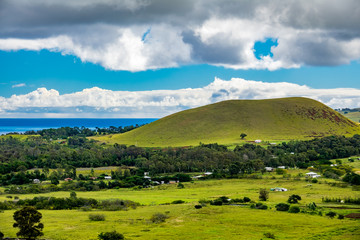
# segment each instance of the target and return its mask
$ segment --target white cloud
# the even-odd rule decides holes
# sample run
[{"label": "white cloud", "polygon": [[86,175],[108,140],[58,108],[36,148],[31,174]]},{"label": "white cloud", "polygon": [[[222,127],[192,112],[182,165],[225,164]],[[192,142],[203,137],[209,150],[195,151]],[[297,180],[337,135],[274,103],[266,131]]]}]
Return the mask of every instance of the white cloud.
[{"label": "white cloud", "polygon": [[0,111],[2,117],[40,116],[77,117],[161,117],[182,110],[225,100],[236,99],[263,99],[289,97],[307,97],[320,101],[329,106],[334,108],[355,107],[360,107],[360,90],[351,88],[323,89],[314,89],[304,85],[300,85],[286,82],[272,83],[246,80],[238,78],[233,78],[227,82],[216,77],[213,83],[201,88],[193,88],[174,90],[132,91],[116,91],[101,89],[96,87],[69,94],[60,94],[55,89],[48,90],[44,88],[40,88],[34,91],[24,95],[14,95],[8,98],[0,97]]},{"label": "white cloud", "polygon": [[[296,68],[304,65],[323,66],[347,64],[352,61],[360,59],[360,6],[357,0],[325,0],[303,1],[290,0],[285,2],[281,0],[265,1],[199,0],[166,1],[158,0],[136,0],[117,1],[113,0],[69,1],[22,0],[16,1],[3,0],[0,10],[0,50],[13,51],[22,49],[38,51],[44,49],[78,56],[82,61],[99,64],[108,69],[115,70],[141,71],[151,69],[167,68],[187,64],[200,64],[204,63],[236,69],[265,69],[274,70],[282,68]],[[265,56],[259,60],[254,55],[254,43],[269,38],[278,39],[278,46],[272,48],[273,57]],[[150,28],[152,29],[146,40],[142,41],[143,34]]]},{"label": "white cloud", "polygon": [[12,88],[24,87],[27,85],[25,83],[22,83],[18,84],[12,85]]}]

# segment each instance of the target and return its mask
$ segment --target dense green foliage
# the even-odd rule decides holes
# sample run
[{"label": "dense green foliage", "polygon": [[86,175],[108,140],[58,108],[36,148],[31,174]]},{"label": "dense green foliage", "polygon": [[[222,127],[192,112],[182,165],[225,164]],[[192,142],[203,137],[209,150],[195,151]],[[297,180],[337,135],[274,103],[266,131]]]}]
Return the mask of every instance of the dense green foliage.
[{"label": "dense green foliage", "polygon": [[[226,146],[215,144],[202,144],[197,147],[189,148],[177,148],[155,149],[121,145],[106,146],[100,145],[93,141],[85,138],[69,138],[69,144],[61,144],[38,137],[29,137],[24,140],[8,137],[0,139],[0,185],[14,184],[19,185],[29,183],[31,179],[50,179],[55,185],[60,180],[67,178],[89,180],[89,178],[81,175],[77,176],[76,167],[123,166],[135,166],[138,170],[115,171],[112,175],[113,179],[126,180],[121,183],[115,183],[116,186],[99,186],[99,188],[130,187],[138,185],[142,186],[148,184],[142,176],[144,171],[148,171],[152,174],[163,173],[214,171],[213,177],[236,176],[240,174],[247,174],[262,170],[267,166],[275,167],[280,165],[304,168],[315,164],[326,177],[338,178],[348,172],[344,180],[354,185],[359,184],[359,176],[350,172],[351,168],[341,165],[334,167],[330,167],[329,159],[343,158],[359,154],[360,146],[360,134],[349,138],[338,136],[333,136],[305,141],[292,141],[265,148],[258,145],[248,144],[238,146],[233,150],[229,150]],[[190,181],[189,176],[179,175],[177,179],[170,180]],[[42,168],[42,173],[38,170],[25,172],[26,169],[36,168]],[[72,189],[86,187],[83,182]],[[155,181],[169,181],[170,179],[155,179]],[[50,173],[49,169],[59,169]]]},{"label": "dense green foliage", "polygon": [[43,235],[42,231],[44,227],[44,226],[40,221],[42,217],[42,214],[36,210],[36,208],[29,206],[27,206],[15,212],[13,216],[15,222],[12,226],[21,229],[15,234],[18,236],[22,236],[28,239],[34,239],[38,237]]},{"label": "dense green foliage", "polygon": [[94,129],[87,128],[83,127],[67,127],[53,128],[34,131],[27,131],[23,134],[28,135],[39,135],[47,139],[66,139],[69,137],[75,137],[73,136],[82,137],[86,137],[100,135],[120,133],[124,133],[130,131],[144,125],[140,125],[136,124],[135,126],[131,125],[132,126],[124,126],[126,127],[118,126],[120,127],[111,126],[107,128],[101,128],[97,127]]},{"label": "dense green foliage", "polygon": [[116,211],[132,209],[135,209],[141,204],[128,200],[115,199],[111,200],[105,200],[99,201],[95,199],[91,198],[75,198],[77,197],[64,198],[48,197],[40,196],[29,199],[23,199],[16,201],[5,201],[0,204],[0,210],[5,210],[12,209],[20,207],[29,206],[35,207],[38,209],[63,210],[64,209],[78,209],[80,208],[85,210],[94,208],[101,209],[107,211]]},{"label": "dense green foliage", "polygon": [[115,231],[111,231],[113,232],[103,232],[98,235],[99,240],[123,240],[124,238],[123,234],[119,233]]}]

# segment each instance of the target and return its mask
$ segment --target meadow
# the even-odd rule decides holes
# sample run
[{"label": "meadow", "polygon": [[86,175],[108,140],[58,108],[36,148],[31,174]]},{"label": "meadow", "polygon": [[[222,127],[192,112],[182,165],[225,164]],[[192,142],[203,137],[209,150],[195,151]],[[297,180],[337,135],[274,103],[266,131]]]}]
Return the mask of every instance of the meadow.
[{"label": "meadow", "polygon": [[[303,179],[285,178],[274,173],[265,173],[261,179],[234,179],[197,181],[184,183],[185,188],[180,189],[174,184],[164,185],[139,190],[127,189],[116,189],[92,192],[77,192],[77,197],[94,198],[99,200],[110,199],[126,199],[141,203],[140,207],[126,211],[106,211],[94,210],[87,212],[76,210],[39,210],[43,214],[44,232],[44,237],[50,239],[95,239],[100,232],[115,230],[124,234],[127,239],[266,239],[263,233],[273,233],[277,239],[355,239],[360,238],[359,221],[347,219],[331,219],[324,214],[329,211],[333,210],[339,214],[346,214],[360,211],[359,205],[341,205],[343,209],[331,209],[337,204],[326,204],[321,201],[323,196],[340,197],[360,197],[359,191],[353,191],[351,187],[342,188],[331,186],[325,182],[335,182],[335,180],[322,179],[317,183],[309,183]],[[248,205],[244,206],[216,206],[208,205],[200,209],[195,209],[194,205],[201,199],[211,200],[224,195],[230,198],[242,198],[246,196],[257,202],[260,188],[270,189],[274,187],[288,188],[289,192],[269,192],[269,200],[264,203],[270,206],[268,210],[250,209]],[[312,215],[304,213],[295,214],[276,211],[274,207],[277,203],[286,202],[291,193],[301,195],[300,207],[304,208],[306,204],[314,202],[322,209],[324,216]],[[12,218],[13,210],[6,210],[0,214],[0,230],[7,236],[15,236],[16,230],[12,226]],[[42,196],[69,197],[70,192],[55,192],[43,194],[11,195],[13,197],[17,196],[21,199]],[[156,212],[165,213],[169,216],[165,223],[156,224],[149,221],[150,217]],[[97,222],[90,221],[88,217],[90,213],[100,213],[105,215],[105,221]],[[184,200],[185,204],[169,204],[175,200]],[[8,195],[0,195],[0,201],[9,200]],[[288,171],[294,176],[303,170]]]}]

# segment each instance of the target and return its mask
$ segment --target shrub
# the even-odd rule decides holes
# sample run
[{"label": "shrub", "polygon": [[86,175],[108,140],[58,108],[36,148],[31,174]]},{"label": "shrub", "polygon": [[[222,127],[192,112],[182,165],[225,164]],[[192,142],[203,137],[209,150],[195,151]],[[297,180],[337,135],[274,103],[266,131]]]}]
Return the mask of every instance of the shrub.
[{"label": "shrub", "polygon": [[111,231],[113,232],[102,232],[98,235],[98,239],[103,240],[123,240],[124,238],[123,234],[119,233],[115,231]]},{"label": "shrub", "polygon": [[251,203],[250,208],[257,209],[265,210],[269,207],[268,206],[262,203],[253,203],[255,204],[252,204]]},{"label": "shrub", "polygon": [[331,217],[329,218],[334,218],[336,216],[336,212],[331,211],[327,213],[326,212],[326,216]]},{"label": "shrub", "polygon": [[0,234],[0,239],[3,239],[4,235],[1,231]]},{"label": "shrub", "polygon": [[175,200],[171,203],[174,204],[181,204],[186,202],[182,200],[181,200]]},{"label": "shrub", "polygon": [[105,221],[105,215],[101,214],[90,214],[89,217],[90,220],[93,221]]},{"label": "shrub", "polygon": [[288,172],[284,169],[278,168],[275,170],[277,175],[282,175],[287,173]]},{"label": "shrub", "polygon": [[265,189],[260,189],[259,194],[259,200],[262,201],[267,201],[267,200],[269,197],[269,192]]},{"label": "shrub", "polygon": [[245,203],[248,202],[250,202],[252,200],[248,197],[244,197],[243,200]]},{"label": "shrub", "polygon": [[297,206],[291,206],[288,211],[290,213],[299,213],[300,212],[300,208]]},{"label": "shrub", "polygon": [[301,197],[298,195],[292,194],[294,195],[289,196],[289,197],[287,201],[288,203],[295,204],[299,202],[297,201],[301,200]]},{"label": "shrub", "polygon": [[307,206],[310,210],[315,211],[317,206],[315,203],[316,202],[313,202],[307,205]]},{"label": "shrub", "polygon": [[314,178],[310,181],[313,183],[318,183],[318,179],[316,178]]},{"label": "shrub", "polygon": [[202,205],[195,205],[194,207],[197,209],[201,209],[202,207]]},{"label": "shrub", "polygon": [[161,213],[157,213],[153,214],[151,218],[150,217],[151,222],[156,223],[160,223],[165,222],[165,220],[169,217],[165,214]]},{"label": "shrub", "polygon": [[231,199],[231,201],[229,202],[236,203],[242,203],[245,201],[243,199],[235,198],[236,199]]},{"label": "shrub", "polygon": [[277,211],[288,211],[290,207],[290,205],[285,203],[280,203],[275,206],[275,207]]},{"label": "shrub", "polygon": [[271,233],[264,233],[264,235],[266,238],[275,239],[275,235]]},{"label": "shrub", "polygon": [[183,189],[185,187],[180,181],[177,186],[178,189]]},{"label": "shrub", "polygon": [[344,219],[344,215],[340,214],[338,215],[338,219]]},{"label": "shrub", "polygon": [[210,201],[210,204],[213,205],[219,206],[223,205],[223,202],[221,200],[217,199],[213,201]]}]

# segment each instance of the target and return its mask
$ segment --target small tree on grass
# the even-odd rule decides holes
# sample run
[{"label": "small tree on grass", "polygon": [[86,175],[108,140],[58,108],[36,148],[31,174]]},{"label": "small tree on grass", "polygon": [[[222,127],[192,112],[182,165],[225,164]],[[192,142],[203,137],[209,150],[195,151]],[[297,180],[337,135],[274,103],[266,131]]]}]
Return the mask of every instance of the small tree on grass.
[{"label": "small tree on grass", "polygon": [[240,135],[241,139],[244,139],[247,135],[248,134],[242,133]]},{"label": "small tree on grass", "polygon": [[115,231],[111,231],[113,232],[103,232],[98,235],[98,239],[101,240],[123,240],[124,238],[123,234],[119,233]]},{"label": "small tree on grass", "polygon": [[267,201],[267,200],[269,197],[269,193],[266,189],[262,188],[264,189],[260,189],[259,194],[259,200],[262,201]]},{"label": "small tree on grass", "polygon": [[21,236],[26,238],[29,239],[35,239],[39,236],[43,235],[42,231],[44,227],[45,226],[41,223],[40,222],[41,217],[42,219],[42,214],[35,209],[34,207],[28,206],[29,207],[25,207],[20,210],[16,211],[13,216],[15,222],[12,227],[16,227],[20,229],[20,231],[16,233],[17,236]]},{"label": "small tree on grass", "polygon": [[287,201],[288,203],[295,204],[299,202],[297,201],[301,200],[301,197],[299,195],[294,194],[290,196],[289,197]]}]

